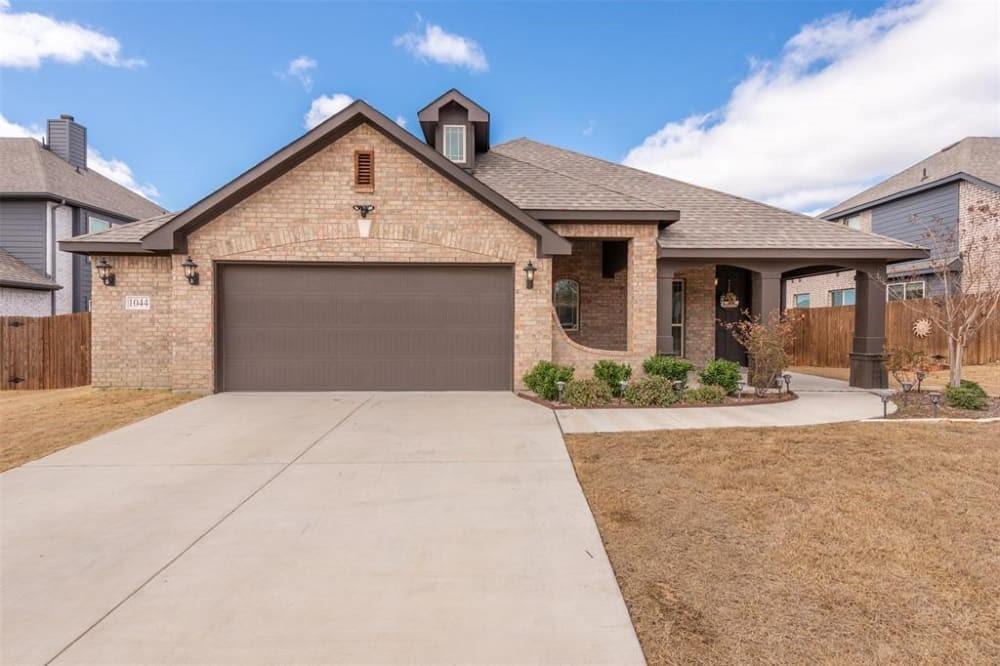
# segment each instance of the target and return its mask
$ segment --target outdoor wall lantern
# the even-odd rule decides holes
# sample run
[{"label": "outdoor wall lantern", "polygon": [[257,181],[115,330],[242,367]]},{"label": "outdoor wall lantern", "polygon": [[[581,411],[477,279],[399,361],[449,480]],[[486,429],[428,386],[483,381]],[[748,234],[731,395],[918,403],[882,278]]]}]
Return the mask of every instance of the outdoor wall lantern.
[{"label": "outdoor wall lantern", "polygon": [[529,259],[529,261],[523,270],[524,270],[526,277],[526,289],[533,289],[534,281],[535,274],[537,269],[533,263]]},{"label": "outdoor wall lantern", "polygon": [[115,286],[115,276],[112,270],[113,267],[104,256],[96,264],[98,275],[102,282],[106,286]]},{"label": "outdoor wall lantern", "polygon": [[933,406],[933,417],[937,419],[938,413],[938,409],[941,398],[941,394],[937,392],[932,392],[928,395]]},{"label": "outdoor wall lantern", "polygon": [[185,276],[190,285],[197,285],[199,282],[199,275],[197,271],[197,265],[189,255],[181,265],[183,267]]}]

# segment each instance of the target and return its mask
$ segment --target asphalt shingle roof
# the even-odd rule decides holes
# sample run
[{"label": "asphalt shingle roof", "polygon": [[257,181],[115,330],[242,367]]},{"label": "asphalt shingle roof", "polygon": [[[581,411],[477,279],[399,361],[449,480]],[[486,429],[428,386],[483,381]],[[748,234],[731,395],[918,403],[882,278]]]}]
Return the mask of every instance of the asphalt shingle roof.
[{"label": "asphalt shingle roof", "polygon": [[[564,176],[586,186],[602,188],[663,207],[680,211],[680,220],[662,231],[660,246],[675,248],[783,248],[806,249],[897,249],[914,247],[890,238],[848,229],[842,225],[817,219],[750,200],[526,139],[518,139],[495,147],[483,157],[489,159],[491,153]],[[483,181],[505,196],[521,196],[519,191],[533,186],[519,181],[520,171],[511,169],[505,177]]]},{"label": "asphalt shingle roof", "polygon": [[178,213],[166,213],[152,217],[121,225],[115,225],[104,231],[74,237],[70,239],[74,242],[85,241],[134,243],[139,242],[147,235],[173,219]]},{"label": "asphalt shingle roof", "polygon": [[0,194],[50,194],[99,209],[137,219],[161,214],[165,211],[156,204],[90,169],[77,171],[75,167],[47,149],[38,141],[32,138],[1,138],[0,143]]},{"label": "asphalt shingle roof", "polygon": [[0,247],[0,286],[8,287],[51,290],[61,289],[60,285],[53,280],[29,267],[5,250]]},{"label": "asphalt shingle roof", "polygon": [[858,207],[913,188],[963,173],[1000,186],[1000,137],[967,137],[850,198],[821,214],[825,218],[835,216],[840,212]]}]

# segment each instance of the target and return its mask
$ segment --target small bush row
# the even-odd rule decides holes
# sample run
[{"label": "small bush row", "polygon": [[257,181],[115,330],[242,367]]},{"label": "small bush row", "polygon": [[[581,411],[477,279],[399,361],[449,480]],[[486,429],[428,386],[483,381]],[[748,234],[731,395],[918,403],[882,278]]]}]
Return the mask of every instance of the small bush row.
[{"label": "small bush row", "polygon": [[[686,384],[689,373],[694,370],[694,365],[685,360],[667,356],[653,356],[643,363],[644,377],[631,382],[632,370],[630,364],[601,359],[593,367],[594,378],[590,379],[573,379],[574,368],[543,361],[537,363],[523,378],[525,385],[536,394],[549,401],[561,400],[574,407],[595,407],[608,404],[615,397],[621,398],[626,404],[639,407],[664,407],[680,402],[691,404],[718,404],[724,401],[725,396],[736,392],[742,379],[739,364],[719,358],[707,364],[699,376],[702,386],[697,389],[675,389],[675,382]],[[559,388],[561,382],[563,387],[561,396]]]}]

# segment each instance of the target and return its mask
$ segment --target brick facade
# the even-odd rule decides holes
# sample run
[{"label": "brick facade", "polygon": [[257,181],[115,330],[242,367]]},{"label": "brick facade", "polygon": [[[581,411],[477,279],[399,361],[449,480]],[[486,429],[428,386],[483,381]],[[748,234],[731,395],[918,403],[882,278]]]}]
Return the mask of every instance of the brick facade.
[{"label": "brick facade", "polygon": [[[1000,287],[1000,216],[1000,191],[963,181],[959,189],[959,229],[961,248],[967,264],[966,275],[963,279],[963,287],[971,292],[990,290]],[[976,209],[984,205],[990,206],[994,215],[989,219]],[[985,269],[980,268],[979,263],[986,265]]]},{"label": "brick facade", "polygon": [[573,239],[573,253],[568,256],[553,257],[553,283],[563,279],[570,279],[579,283],[579,330],[567,330],[566,335],[575,342],[591,348],[623,351],[627,349],[627,300],[628,270],[625,266],[612,277],[605,278],[602,273],[602,240]]},{"label": "brick facade", "polygon": [[[221,261],[511,264],[514,268],[514,382],[519,386],[521,377],[539,359],[578,364],[584,376],[599,357],[627,360],[638,370],[642,361],[656,352],[657,228],[655,224],[559,223],[551,226],[560,235],[579,240],[577,258],[560,257],[561,269],[578,274],[583,296],[600,279],[600,239],[628,240],[628,264],[601,295],[582,316],[604,318],[604,331],[580,340],[590,345],[614,345],[619,351],[596,350],[573,342],[555,325],[551,300],[553,259],[537,257],[537,239],[428,166],[373,127],[363,124],[187,236],[187,251],[198,265],[200,285],[188,285],[181,264],[186,256],[111,256],[117,286],[105,288],[94,274],[93,306],[94,324],[93,384],[99,386],[162,388],[208,392],[215,390],[215,276]],[[678,275],[686,280],[686,355],[698,364],[714,357],[714,269],[707,265]],[[352,185],[354,150],[374,150],[377,182],[374,193],[358,194]],[[362,238],[353,205],[361,201],[375,205],[370,236]],[[126,296],[149,296],[150,310],[124,310]],[[533,289],[527,289],[522,269],[530,259],[537,268]]]}]

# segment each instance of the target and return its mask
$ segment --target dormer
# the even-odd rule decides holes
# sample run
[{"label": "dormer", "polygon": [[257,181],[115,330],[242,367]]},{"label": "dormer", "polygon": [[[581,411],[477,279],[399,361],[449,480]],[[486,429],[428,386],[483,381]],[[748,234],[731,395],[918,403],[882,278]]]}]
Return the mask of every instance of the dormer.
[{"label": "dormer", "polygon": [[418,118],[427,143],[459,166],[469,169],[474,168],[476,156],[489,150],[489,131],[490,120],[488,112],[456,89],[452,89],[436,99],[418,113]]}]

